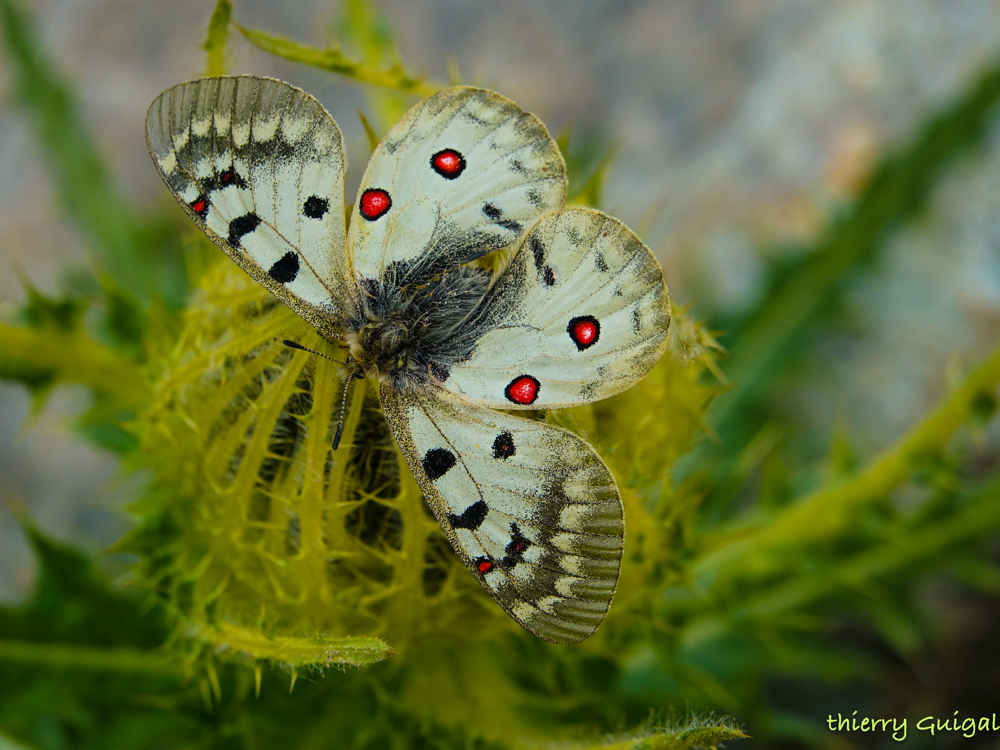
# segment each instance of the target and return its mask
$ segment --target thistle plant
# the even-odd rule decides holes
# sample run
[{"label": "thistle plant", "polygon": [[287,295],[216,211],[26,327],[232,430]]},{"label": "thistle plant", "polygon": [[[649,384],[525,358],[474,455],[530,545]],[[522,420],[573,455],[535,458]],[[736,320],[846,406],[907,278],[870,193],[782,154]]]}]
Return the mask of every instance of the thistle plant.
[{"label": "thistle plant", "polygon": [[[0,324],[0,376],[28,387],[39,403],[60,383],[84,384],[94,402],[77,423],[82,437],[121,456],[123,470],[144,478],[129,511],[136,525],[114,548],[132,558],[127,586],[112,585],[86,555],[51,540],[24,518],[42,570],[37,592],[21,606],[0,609],[0,746],[231,747],[431,747],[534,748],[565,740],[580,748],[706,748],[747,735],[813,741],[817,732],[770,704],[765,679],[830,683],[871,678],[877,654],[827,636],[836,621],[859,617],[903,656],[922,632],[910,595],[925,571],[960,570],[992,592],[998,579],[981,547],[1000,525],[996,465],[972,471],[966,461],[996,409],[1000,351],[969,371],[928,415],[882,454],[829,473],[803,490],[769,498],[767,477],[796,467],[765,468],[768,394],[800,352],[797,346],[848,273],[878,251],[893,227],[915,215],[950,162],[978,144],[1000,98],[1000,69],[991,70],[881,164],[852,211],[833,224],[800,266],[781,270],[756,312],[728,323],[730,353],[723,352],[710,329],[687,310],[676,310],[667,354],[638,386],[595,405],[531,415],[575,432],[595,446],[616,476],[625,509],[626,553],[611,613],[592,638],[572,648],[542,642],[513,623],[465,570],[430,513],[384,421],[374,386],[359,380],[352,386],[338,451],[331,444],[340,416],[340,367],[327,358],[283,345],[286,338],[335,358],[342,354],[199,236],[165,198],[162,214],[129,222],[98,207],[122,204],[74,112],[72,101],[32,36],[26,15],[12,0],[1,0],[4,43],[23,106],[64,189],[66,208],[92,239],[94,271],[49,297],[26,283],[28,302]],[[269,53],[358,81],[368,93],[371,117],[362,120],[373,144],[406,103],[439,89],[395,58],[381,22],[365,2],[348,2],[341,28],[356,56],[336,46],[320,50],[237,24],[229,1],[220,0],[208,25],[206,73],[222,74],[229,30]],[[583,160],[569,138],[560,138],[571,181],[571,201],[598,207],[610,159]],[[917,513],[901,513],[888,501],[895,488],[920,485],[927,498]],[[760,501],[741,511],[748,490]]]}]

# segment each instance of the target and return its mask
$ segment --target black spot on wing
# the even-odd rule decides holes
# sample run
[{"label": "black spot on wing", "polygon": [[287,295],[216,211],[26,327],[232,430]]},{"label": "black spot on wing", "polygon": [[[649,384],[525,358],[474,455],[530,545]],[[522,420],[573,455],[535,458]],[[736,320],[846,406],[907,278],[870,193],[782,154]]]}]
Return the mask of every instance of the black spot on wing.
[{"label": "black spot on wing", "polygon": [[455,466],[457,460],[455,454],[446,449],[440,448],[435,448],[428,451],[422,460],[422,465],[425,472],[430,480],[434,481],[445,475],[449,470]]},{"label": "black spot on wing", "polygon": [[497,436],[492,446],[494,458],[506,460],[515,455],[516,450],[512,434],[505,431]]},{"label": "black spot on wing", "polygon": [[609,267],[602,253],[597,253],[595,256],[595,265],[597,269],[600,273],[608,273]]},{"label": "black spot on wing", "polygon": [[639,333],[642,325],[642,314],[641,310],[638,306],[633,310],[632,317],[632,328],[635,333]]},{"label": "black spot on wing", "polygon": [[522,225],[518,221],[502,218],[502,210],[494,204],[490,203],[485,203],[482,210],[484,214],[496,224],[508,230],[516,233],[520,233],[522,229]]},{"label": "black spot on wing", "polygon": [[488,507],[484,500],[480,500],[467,508],[461,515],[449,514],[448,519],[454,529],[466,529],[474,531],[478,529],[487,515],[488,511]]},{"label": "black spot on wing", "polygon": [[268,273],[275,281],[285,284],[292,282],[297,276],[299,269],[299,261],[297,253],[289,251],[272,265]]},{"label": "black spot on wing", "polygon": [[203,181],[203,188],[208,191],[214,191],[223,189],[232,185],[242,189],[246,189],[247,185],[245,179],[232,167],[217,173]]},{"label": "black spot on wing", "polygon": [[522,561],[525,551],[533,544],[520,530],[516,522],[511,522],[511,539],[505,549],[505,554],[500,563],[503,568],[508,569],[513,568],[517,563]]},{"label": "black spot on wing", "polygon": [[546,286],[553,286],[556,280],[555,274],[551,266],[546,266],[543,273],[543,280]]},{"label": "black spot on wing", "polygon": [[242,237],[252,232],[258,227],[261,222],[260,218],[254,213],[248,213],[232,220],[229,225],[228,240],[231,246],[238,247]]},{"label": "black spot on wing", "polygon": [[329,200],[313,195],[306,200],[303,207],[303,214],[309,218],[318,219],[323,217],[327,212],[329,208]]},{"label": "black spot on wing", "polygon": [[532,252],[536,270],[541,271],[545,260],[546,251],[544,246],[536,236],[533,236],[530,241],[530,248]]}]

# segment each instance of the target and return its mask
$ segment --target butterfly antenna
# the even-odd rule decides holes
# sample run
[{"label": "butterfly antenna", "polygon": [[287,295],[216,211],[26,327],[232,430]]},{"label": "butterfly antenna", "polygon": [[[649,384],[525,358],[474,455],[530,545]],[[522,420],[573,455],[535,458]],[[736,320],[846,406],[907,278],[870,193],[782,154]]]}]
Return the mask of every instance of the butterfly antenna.
[{"label": "butterfly antenna", "polygon": [[346,367],[347,364],[315,350],[310,349],[290,340],[283,340],[283,344],[291,348],[305,351],[324,358]]},{"label": "butterfly antenna", "polygon": [[336,451],[339,446],[343,429],[347,403],[348,393],[350,384],[354,377],[349,376],[345,384],[343,394],[339,420],[338,421],[338,426],[332,444],[332,450]]}]

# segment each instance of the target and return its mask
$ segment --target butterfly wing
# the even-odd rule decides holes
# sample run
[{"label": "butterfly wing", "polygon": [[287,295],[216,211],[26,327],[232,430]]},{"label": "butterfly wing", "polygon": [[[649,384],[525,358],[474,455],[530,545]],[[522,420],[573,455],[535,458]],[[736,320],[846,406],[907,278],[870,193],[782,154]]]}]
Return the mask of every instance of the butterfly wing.
[{"label": "butterfly wing", "polygon": [[557,408],[595,401],[622,392],[644,376],[664,353],[670,317],[670,303],[662,272],[654,256],[622,222],[595,210],[572,208],[544,217],[531,228],[500,275],[474,319],[467,323],[457,341],[476,339],[471,356],[450,368],[442,386],[475,402],[502,408]]},{"label": "butterfly wing", "polygon": [[205,234],[251,276],[322,332],[337,338],[336,320],[346,318],[351,302],[343,209],[345,160],[340,129],[319,102],[301,90],[277,80],[242,76],[204,79],[181,84],[164,92],[151,104],[146,121],[147,144],[159,173],[188,214]]},{"label": "butterfly wing", "polygon": [[623,510],[614,478],[594,450],[585,441],[562,429],[468,404],[460,398],[436,388],[403,393],[383,385],[381,395],[384,412],[404,455],[424,495],[460,558],[506,612],[523,626],[542,638],[559,643],[578,643],[593,633],[605,616],[616,587],[624,541]]},{"label": "butterfly wing", "polygon": [[394,271],[389,282],[399,285],[469,261],[514,242],[535,219],[562,206],[566,190],[565,165],[557,146],[540,121],[495,92],[469,87],[448,88],[418,103],[387,133],[373,154],[360,187],[350,223],[349,246],[353,255],[353,266],[359,279],[383,280],[385,272]]}]

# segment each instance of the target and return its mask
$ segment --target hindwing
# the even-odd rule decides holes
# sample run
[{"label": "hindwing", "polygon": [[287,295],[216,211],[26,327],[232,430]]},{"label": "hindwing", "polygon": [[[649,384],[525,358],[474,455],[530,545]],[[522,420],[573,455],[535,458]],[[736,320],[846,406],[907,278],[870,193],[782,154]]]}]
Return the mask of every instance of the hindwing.
[{"label": "hindwing", "polygon": [[458,555],[473,574],[511,617],[540,637],[559,643],[576,643],[590,636],[607,613],[616,587],[624,541],[623,512],[618,490],[611,472],[589,444],[564,429],[471,405],[440,388],[400,393],[383,384],[381,391],[383,409],[401,450],[426,499]]},{"label": "hindwing", "polygon": [[451,368],[442,386],[475,402],[502,408],[550,409],[582,404],[606,398],[627,389],[646,374],[664,353],[670,318],[670,302],[660,267],[653,255],[623,223],[601,212],[582,208],[571,208],[544,217],[529,230],[480,307],[477,315],[465,324],[455,340],[476,339],[471,356]]}]

